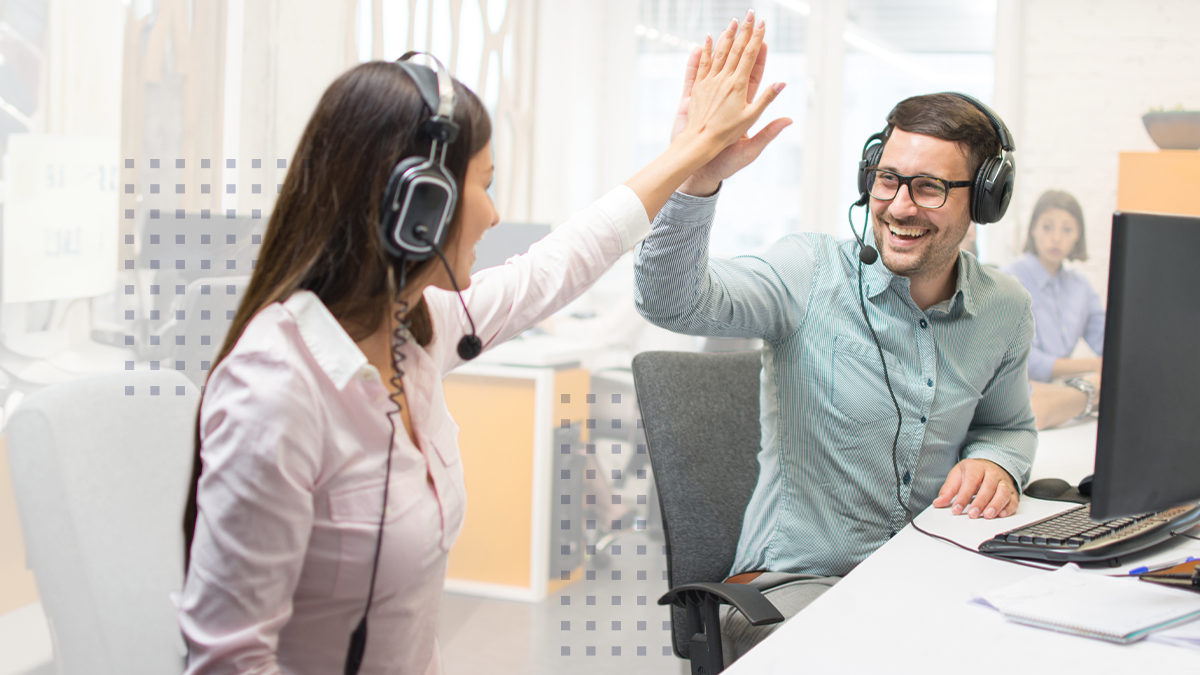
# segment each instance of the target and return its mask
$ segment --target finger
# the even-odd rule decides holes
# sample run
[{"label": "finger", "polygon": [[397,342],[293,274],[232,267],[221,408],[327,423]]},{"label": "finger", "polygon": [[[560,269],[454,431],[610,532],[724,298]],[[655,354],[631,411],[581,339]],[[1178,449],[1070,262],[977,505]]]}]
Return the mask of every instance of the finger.
[{"label": "finger", "polygon": [[751,162],[758,157],[768,144],[776,138],[783,129],[792,124],[792,120],[788,118],[779,118],[764,126],[756,135],[749,139],[746,149],[748,159],[747,164]]},{"label": "finger", "polygon": [[752,103],[757,95],[757,91],[762,79],[762,75],[765,68],[767,49],[766,43],[763,43],[756,59],[749,78],[747,89],[747,95],[746,104]]},{"label": "finger", "polygon": [[1020,492],[1013,487],[1013,492],[1010,496],[1008,504],[1000,510],[998,517],[1007,517],[1015,514],[1018,509],[1020,498]]},{"label": "finger", "polygon": [[747,128],[752,125],[761,115],[769,104],[777,98],[778,94],[783,90],[786,84],[781,82],[775,83],[770,87],[751,105],[747,107],[746,112],[749,115]]},{"label": "finger", "polygon": [[972,498],[979,488],[982,478],[983,469],[972,470],[970,463],[960,463],[959,468],[962,478],[952,506],[952,512],[956,515],[964,513]]},{"label": "finger", "polygon": [[1013,490],[1005,480],[1000,480],[997,485],[994,496],[984,507],[982,514],[985,519],[992,519],[998,516],[1009,504],[1013,495]]},{"label": "finger", "polygon": [[978,518],[984,514],[985,510],[993,499],[997,492],[997,487],[1000,481],[990,476],[985,473],[977,490],[976,495],[967,509],[968,516],[973,519]]},{"label": "finger", "polygon": [[748,44],[750,43],[753,35],[756,31],[754,20],[753,11],[749,9],[745,19],[737,30],[736,35],[727,58],[722,68],[722,72],[733,74],[740,64],[741,57]]},{"label": "finger", "polygon": [[962,471],[951,470],[939,491],[939,494],[932,504],[936,508],[944,508],[951,505],[953,498],[958,491],[961,484],[962,476]]},{"label": "finger", "polygon": [[749,78],[758,62],[758,56],[761,50],[765,32],[765,20],[760,20],[754,28],[744,49],[740,55],[740,59],[734,72],[735,79],[739,81]]},{"label": "finger", "polygon": [[702,47],[694,47],[689,57],[685,71],[683,91],[681,97],[685,99],[690,96],[693,85],[696,78],[702,51]]},{"label": "finger", "polygon": [[[711,35],[706,35],[705,42],[701,50],[696,73],[692,80],[693,86],[696,79],[702,79],[709,73],[712,62],[713,42]],[[687,88],[690,93],[690,84]]]},{"label": "finger", "polygon": [[731,19],[730,25],[719,36],[716,44],[713,49],[713,53],[711,67],[707,74],[713,74],[721,72],[734,40],[737,30],[738,23],[736,19]]}]

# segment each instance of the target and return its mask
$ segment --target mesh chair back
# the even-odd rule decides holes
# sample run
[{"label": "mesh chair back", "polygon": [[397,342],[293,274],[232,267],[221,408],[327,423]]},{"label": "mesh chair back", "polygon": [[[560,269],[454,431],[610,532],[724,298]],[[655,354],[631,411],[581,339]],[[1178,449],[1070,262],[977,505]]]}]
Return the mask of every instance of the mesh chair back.
[{"label": "mesh chair back", "polygon": [[[759,418],[761,355],[760,351],[724,353],[643,352],[633,359],[632,368],[661,508],[668,553],[669,588],[688,583],[722,581],[732,568],[745,510],[760,472],[757,458],[761,433]],[[677,654],[688,659],[685,611],[675,608],[673,612],[674,647]]]}]

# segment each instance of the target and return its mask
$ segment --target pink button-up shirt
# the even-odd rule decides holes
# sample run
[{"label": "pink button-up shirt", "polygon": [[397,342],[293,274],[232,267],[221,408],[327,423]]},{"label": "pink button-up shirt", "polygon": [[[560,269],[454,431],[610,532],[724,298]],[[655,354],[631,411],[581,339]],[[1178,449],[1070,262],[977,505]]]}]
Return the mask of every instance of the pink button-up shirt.
[{"label": "pink button-up shirt", "polygon": [[[191,647],[187,673],[341,673],[351,633],[364,612],[381,512],[390,427],[386,414],[396,409],[380,375],[316,295],[302,291],[259,312],[211,376],[201,405],[202,475],[198,490],[199,516],[180,611],[181,627]],[[424,293],[433,322],[435,339],[423,349],[413,341],[404,346],[403,380],[417,444],[396,424],[386,520],[362,674],[440,672],[436,641],[437,614],[449,550],[462,527],[466,499],[455,424],[447,409],[441,379],[462,362],[455,349],[467,323],[456,295],[432,287]],[[574,299],[650,230],[644,207],[631,189],[618,187],[506,265],[478,272],[463,295],[486,348],[512,337]]]}]

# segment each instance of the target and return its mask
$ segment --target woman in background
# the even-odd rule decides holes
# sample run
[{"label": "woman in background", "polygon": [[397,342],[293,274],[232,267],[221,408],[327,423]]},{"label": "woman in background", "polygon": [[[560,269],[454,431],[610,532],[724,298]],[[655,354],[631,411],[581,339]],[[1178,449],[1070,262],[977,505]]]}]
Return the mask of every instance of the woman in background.
[{"label": "woman in background", "polygon": [[[690,92],[687,128],[660,157],[516,258],[470,277],[474,246],[499,217],[487,192],[493,173],[488,115],[474,94],[455,82],[457,140],[443,146],[442,161],[457,186],[458,200],[439,255],[418,262],[388,252],[379,225],[383,193],[401,159],[432,156],[432,140],[425,125],[432,113],[410,76],[394,63],[373,62],[354,67],[328,87],[303,133],[263,239],[257,265],[203,394],[198,425],[195,466],[184,526],[190,554],[179,619],[189,647],[188,673],[354,673],[361,673],[430,674],[441,672],[435,630],[448,554],[463,524],[466,498],[456,425],[447,408],[441,378],[473,355],[513,337],[574,299],[649,231],[650,221],[684,179],[726,150],[756,155],[786,124],[774,123],[751,139],[744,134],[782,88],[780,83],[754,98],[764,62],[763,24],[749,14],[690,57],[696,81]],[[467,323],[480,342],[464,350]]]},{"label": "woman in background", "polygon": [[[1024,256],[1002,269],[1018,279],[1031,294],[1036,332],[1028,363],[1028,374],[1034,388],[1035,410],[1039,429],[1054,426],[1064,421],[1093,412],[1098,404],[1104,335],[1105,313],[1097,293],[1080,273],[1063,267],[1063,260],[1087,260],[1086,237],[1082,211],[1076,199],[1067,192],[1050,190],[1040,196],[1033,208]],[[1098,356],[1093,358],[1071,358],[1079,339],[1084,339]],[[1065,378],[1063,384],[1078,392],[1061,392],[1046,388],[1058,386],[1041,384]],[[1036,403],[1039,398],[1056,403],[1045,407],[1040,415]]]}]

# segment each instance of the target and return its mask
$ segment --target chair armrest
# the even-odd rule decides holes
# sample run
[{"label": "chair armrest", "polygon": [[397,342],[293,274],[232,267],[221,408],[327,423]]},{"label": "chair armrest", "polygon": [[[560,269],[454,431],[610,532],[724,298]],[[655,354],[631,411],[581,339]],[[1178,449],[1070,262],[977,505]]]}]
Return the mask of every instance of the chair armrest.
[{"label": "chair armrest", "polygon": [[671,605],[686,609],[690,599],[693,605],[704,605],[706,597],[714,597],[719,604],[729,604],[741,611],[751,625],[758,626],[782,622],[785,618],[768,599],[756,588],[742,584],[716,583],[704,582],[678,586],[671,589],[657,601],[659,605]]}]

